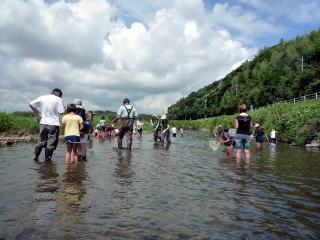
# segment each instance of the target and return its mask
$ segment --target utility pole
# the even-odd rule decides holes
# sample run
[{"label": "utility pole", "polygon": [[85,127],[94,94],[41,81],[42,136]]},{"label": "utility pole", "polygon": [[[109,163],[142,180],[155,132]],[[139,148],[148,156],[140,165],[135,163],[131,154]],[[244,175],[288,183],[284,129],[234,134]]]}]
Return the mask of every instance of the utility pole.
[{"label": "utility pole", "polygon": [[207,117],[206,111],[207,107],[207,98],[205,98],[205,120]]},{"label": "utility pole", "polygon": [[305,70],[304,69],[304,65],[305,67],[304,62],[304,58],[302,54],[301,58],[296,59],[301,62],[301,71]]},{"label": "utility pole", "polygon": [[235,90],[236,94],[236,96],[238,96],[239,90],[238,82],[236,82]]}]

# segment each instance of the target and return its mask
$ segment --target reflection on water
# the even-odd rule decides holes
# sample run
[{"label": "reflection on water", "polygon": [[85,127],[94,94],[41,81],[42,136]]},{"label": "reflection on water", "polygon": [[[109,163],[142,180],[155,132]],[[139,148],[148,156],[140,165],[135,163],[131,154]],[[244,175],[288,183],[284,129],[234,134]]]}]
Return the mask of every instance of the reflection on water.
[{"label": "reflection on water", "polygon": [[116,150],[118,157],[116,162],[115,173],[114,172],[115,181],[120,185],[124,187],[129,185],[133,182],[132,181],[131,179],[134,174],[133,170],[131,167],[132,152],[131,151],[123,150]]},{"label": "reflection on water", "polygon": [[252,143],[252,159],[250,164],[237,164],[234,156],[227,156],[222,147],[213,152],[208,146],[209,132],[186,132],[183,138],[178,136],[171,144],[154,143],[152,135],[143,135],[143,139],[135,139],[132,151],[118,150],[113,139],[92,139],[88,149],[88,162],[66,165],[63,160],[65,152],[64,146],[60,146],[55,153],[54,161],[36,164],[32,161],[33,153],[33,145],[25,144],[0,149],[1,166],[0,171],[0,239],[232,239],[320,239],[320,177],[319,149],[310,150],[279,144],[274,148],[270,148],[266,143],[262,149],[256,149]]}]

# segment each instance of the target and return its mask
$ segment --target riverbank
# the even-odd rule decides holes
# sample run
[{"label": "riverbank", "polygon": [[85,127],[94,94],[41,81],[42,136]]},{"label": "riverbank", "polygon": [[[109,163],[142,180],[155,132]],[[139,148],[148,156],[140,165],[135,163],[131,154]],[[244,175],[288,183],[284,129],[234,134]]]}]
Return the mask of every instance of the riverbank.
[{"label": "riverbank", "polygon": [[[277,130],[279,134],[279,140],[285,142],[300,146],[316,146],[320,139],[320,99],[316,100],[312,100],[294,104],[290,104],[278,103],[271,107],[259,109],[252,112],[250,112],[254,123],[258,123],[265,127],[265,132],[268,133],[273,129]],[[39,118],[35,117],[33,113],[29,112],[23,112],[7,114],[7,113],[0,112],[0,145],[9,145],[15,142],[19,142],[32,141],[36,140],[39,129]],[[169,125],[188,130],[205,130],[212,131],[215,126],[220,125],[227,127],[233,126],[236,115],[224,115],[212,119],[200,120],[171,120]],[[145,125],[144,132],[152,132],[152,127],[149,121],[144,121]],[[99,117],[97,116],[94,120],[94,126],[98,123]],[[108,118],[108,123],[111,123]]]},{"label": "riverbank", "polygon": [[[275,128],[278,132],[279,140],[283,142],[292,143],[302,146],[320,141],[320,99],[316,100],[312,100],[294,104],[278,103],[271,107],[256,110],[249,113],[252,117],[254,123],[258,123],[265,127],[265,132],[268,133]],[[171,120],[171,126],[181,127],[187,130],[207,130],[212,131],[215,126],[220,125],[227,127],[233,126],[236,115],[223,115],[215,118],[203,120]]]}]

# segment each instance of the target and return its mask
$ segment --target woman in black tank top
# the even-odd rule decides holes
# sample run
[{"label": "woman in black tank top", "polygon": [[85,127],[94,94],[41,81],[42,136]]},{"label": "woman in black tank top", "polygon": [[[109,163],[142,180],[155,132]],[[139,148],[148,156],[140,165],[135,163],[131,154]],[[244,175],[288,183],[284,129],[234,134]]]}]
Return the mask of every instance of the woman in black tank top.
[{"label": "woman in black tank top", "polygon": [[235,122],[235,128],[237,128],[237,133],[235,139],[235,147],[237,152],[236,154],[238,163],[241,159],[241,155],[243,148],[246,154],[246,162],[249,163],[251,155],[250,154],[250,130],[252,127],[252,121],[251,117],[247,114],[247,108],[245,104],[241,104],[239,108],[239,116],[236,117]]}]

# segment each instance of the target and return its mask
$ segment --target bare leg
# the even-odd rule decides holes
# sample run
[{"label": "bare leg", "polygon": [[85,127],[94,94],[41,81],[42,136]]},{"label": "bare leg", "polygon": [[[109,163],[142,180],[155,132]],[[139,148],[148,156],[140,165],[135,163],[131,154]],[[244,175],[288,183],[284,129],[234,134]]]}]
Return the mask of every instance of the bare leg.
[{"label": "bare leg", "polygon": [[71,155],[73,146],[72,143],[67,143],[67,151],[65,157],[65,162],[68,163],[70,162]]},{"label": "bare leg", "polygon": [[72,149],[73,147],[73,158],[74,162],[78,162],[79,158],[78,160],[78,145],[80,144],[74,143]]},{"label": "bare leg", "polygon": [[245,150],[246,158],[246,163],[250,163],[251,153],[250,155],[250,150]]},{"label": "bare leg", "polygon": [[237,163],[238,162],[242,161],[241,160],[241,156],[242,150],[241,149],[237,149],[236,156]]}]

